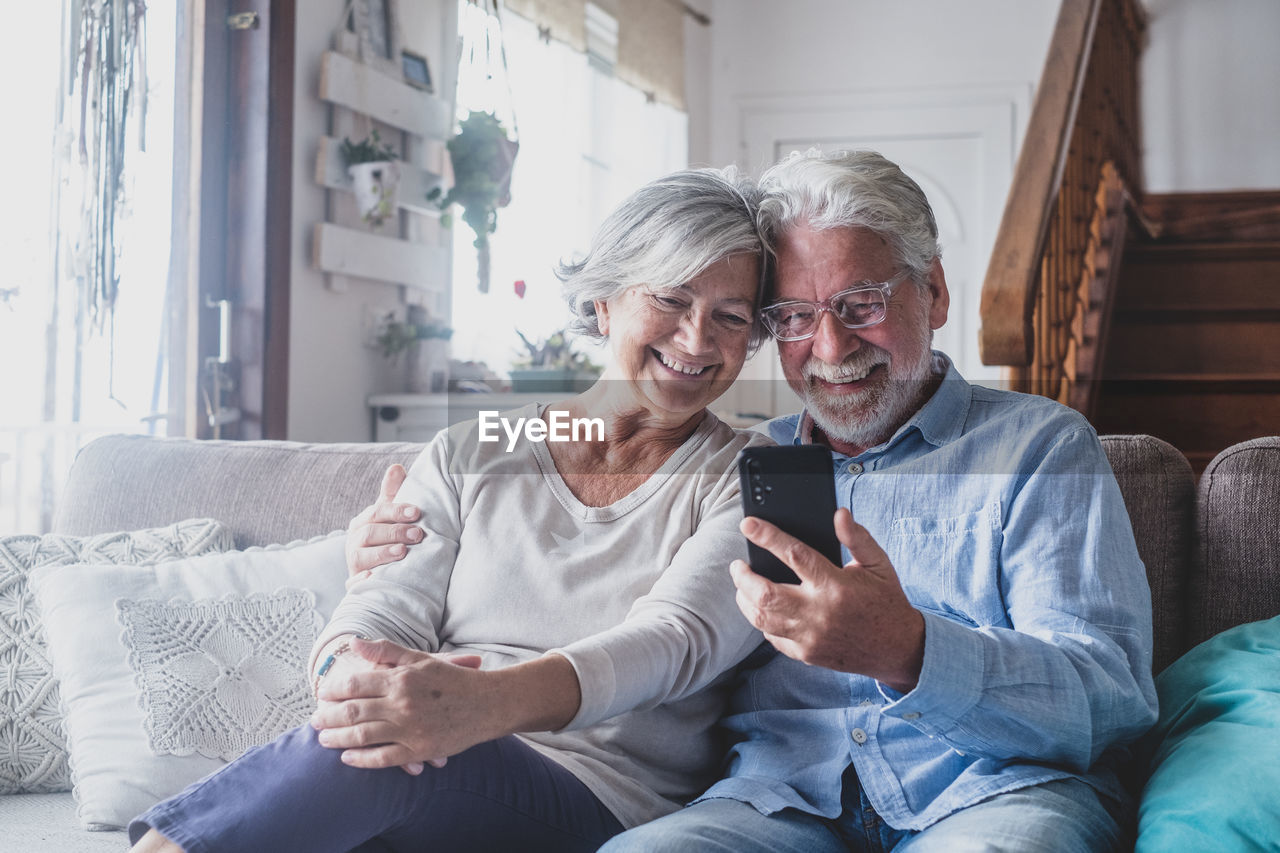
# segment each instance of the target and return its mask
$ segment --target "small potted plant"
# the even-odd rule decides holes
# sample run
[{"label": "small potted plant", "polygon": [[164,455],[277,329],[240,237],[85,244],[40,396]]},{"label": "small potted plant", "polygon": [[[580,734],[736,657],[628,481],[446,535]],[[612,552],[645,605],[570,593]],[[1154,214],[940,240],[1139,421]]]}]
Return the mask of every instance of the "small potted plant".
[{"label": "small potted plant", "polygon": [[517,329],[517,333],[527,352],[514,362],[510,372],[513,392],[580,392],[589,388],[600,375],[602,368],[583,354],[575,351],[565,330],[561,329],[544,338],[534,341]]},{"label": "small potted plant", "polygon": [[398,359],[403,352],[406,356],[406,389],[412,393],[442,393],[447,389],[449,356],[448,343],[454,331],[441,321],[430,318],[421,306],[409,306],[404,321],[397,320],[393,312],[385,318],[375,340],[387,358]]},{"label": "small potted plant", "polygon": [[455,183],[444,195],[438,186],[427,196],[446,211],[441,222],[447,225],[452,222],[446,208],[455,203],[462,207],[462,218],[476,234],[478,288],[482,292],[489,292],[489,235],[496,230],[497,210],[510,202],[510,184],[514,160],[518,149],[518,143],[510,137],[500,121],[491,113],[472,111],[460,124],[458,133],[447,143]]},{"label": "small potted plant", "polygon": [[375,227],[379,227],[388,219],[393,217],[397,209],[400,175],[397,152],[389,145],[382,142],[375,128],[366,139],[354,143],[345,137],[340,147],[340,152],[352,180],[358,206],[364,221]]}]

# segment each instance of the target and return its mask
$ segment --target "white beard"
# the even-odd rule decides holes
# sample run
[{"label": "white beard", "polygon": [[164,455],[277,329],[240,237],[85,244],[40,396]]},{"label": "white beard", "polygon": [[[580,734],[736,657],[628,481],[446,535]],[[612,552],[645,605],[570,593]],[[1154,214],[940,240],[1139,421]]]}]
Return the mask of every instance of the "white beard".
[{"label": "white beard", "polygon": [[[932,333],[925,316],[921,318],[916,343],[920,354],[910,363],[892,363],[888,351],[867,342],[837,367],[813,358],[808,359],[802,371],[805,382],[804,403],[815,423],[829,438],[863,449],[882,443],[910,418],[923,402],[922,397],[933,376]],[[845,395],[830,395],[812,380],[818,378],[834,381],[864,375],[876,365],[886,365],[887,374],[875,385],[857,393]]]}]

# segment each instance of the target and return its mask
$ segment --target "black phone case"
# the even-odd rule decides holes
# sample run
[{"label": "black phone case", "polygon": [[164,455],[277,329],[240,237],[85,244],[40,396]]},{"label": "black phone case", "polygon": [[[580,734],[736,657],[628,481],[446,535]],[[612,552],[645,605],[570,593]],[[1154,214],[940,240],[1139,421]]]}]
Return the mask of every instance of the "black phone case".
[{"label": "black phone case", "polygon": [[[816,445],[750,447],[742,452],[738,464],[744,514],[765,520],[816,549],[835,565],[842,565],[841,548],[834,530],[833,518],[836,508],[834,477],[831,455],[826,448]],[[795,573],[770,552],[748,542],[749,564],[756,573],[778,583],[800,583]]]}]

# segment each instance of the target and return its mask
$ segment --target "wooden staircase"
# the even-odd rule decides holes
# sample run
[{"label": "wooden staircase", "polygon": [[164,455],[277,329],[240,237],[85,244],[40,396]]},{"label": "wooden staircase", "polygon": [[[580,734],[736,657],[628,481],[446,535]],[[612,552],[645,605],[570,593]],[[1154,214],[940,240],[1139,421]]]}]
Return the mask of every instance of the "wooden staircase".
[{"label": "wooden staircase", "polygon": [[1123,252],[1105,360],[1091,418],[1100,432],[1149,433],[1170,442],[1187,456],[1197,473],[1224,447],[1251,438],[1280,433],[1280,192],[1148,195],[1141,207],[1157,236],[1132,238]]},{"label": "wooden staircase", "polygon": [[1224,447],[1253,437],[1280,434],[1280,191],[1149,195],[1143,193],[1137,82],[1138,59],[1145,37],[1145,14],[1136,0],[1063,0],[983,288],[979,342],[983,363],[1004,366],[1009,387],[1054,398],[1086,414],[1101,433],[1146,433],[1162,438],[1185,453],[1197,473]]}]

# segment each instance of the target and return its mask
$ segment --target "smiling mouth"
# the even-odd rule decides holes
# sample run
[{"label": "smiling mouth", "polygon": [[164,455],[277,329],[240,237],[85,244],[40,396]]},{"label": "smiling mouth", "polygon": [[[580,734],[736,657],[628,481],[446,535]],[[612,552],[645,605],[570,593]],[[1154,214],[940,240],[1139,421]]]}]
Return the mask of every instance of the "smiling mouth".
[{"label": "smiling mouth", "polygon": [[653,352],[661,364],[669,370],[684,376],[695,377],[702,375],[709,369],[710,365],[704,365],[698,366],[686,364],[676,360],[653,348]]},{"label": "smiling mouth", "polygon": [[887,366],[883,363],[877,363],[867,367],[856,373],[846,373],[831,375],[823,375],[817,372],[810,374],[810,380],[819,382],[826,387],[854,390],[863,386],[868,379],[879,375],[882,369]]}]

